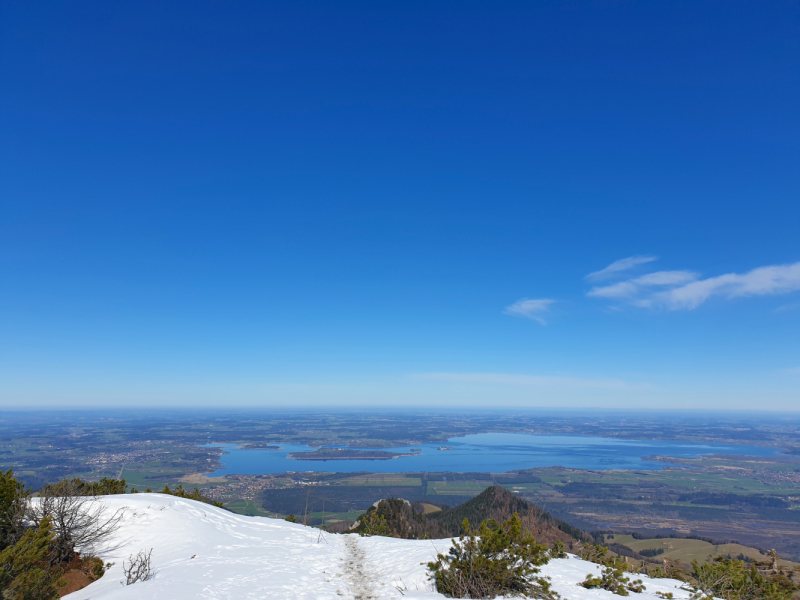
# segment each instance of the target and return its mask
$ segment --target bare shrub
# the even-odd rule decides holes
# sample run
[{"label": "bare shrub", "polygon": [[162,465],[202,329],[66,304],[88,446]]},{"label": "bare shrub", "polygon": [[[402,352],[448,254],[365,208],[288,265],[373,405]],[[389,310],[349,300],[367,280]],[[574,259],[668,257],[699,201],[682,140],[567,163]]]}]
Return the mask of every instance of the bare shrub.
[{"label": "bare shrub", "polygon": [[71,561],[78,554],[96,555],[101,549],[107,549],[111,538],[118,528],[124,512],[124,508],[110,514],[107,505],[100,501],[96,497],[83,495],[85,491],[77,482],[67,480],[45,487],[35,501],[28,504],[27,519],[37,526],[46,518],[50,518],[54,538],[51,556],[51,565],[59,564]]},{"label": "bare shrub", "polygon": [[152,568],[151,561],[152,548],[148,551],[143,549],[135,555],[131,554],[127,562],[123,562],[123,571],[126,577],[126,585],[131,585],[140,581],[146,581],[152,579],[154,575]]}]

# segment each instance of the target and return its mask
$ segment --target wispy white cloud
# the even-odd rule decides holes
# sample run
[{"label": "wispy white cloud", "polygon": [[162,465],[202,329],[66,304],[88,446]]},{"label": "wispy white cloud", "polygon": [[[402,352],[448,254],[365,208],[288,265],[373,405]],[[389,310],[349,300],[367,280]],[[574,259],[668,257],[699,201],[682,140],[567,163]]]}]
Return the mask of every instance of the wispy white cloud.
[{"label": "wispy white cloud", "polygon": [[642,264],[645,264],[657,260],[656,256],[633,256],[618,260],[612,263],[605,268],[587,275],[585,279],[596,281],[609,278],[616,275],[621,272],[628,270]]},{"label": "wispy white cloud", "polygon": [[760,267],[743,274],[730,273],[697,281],[655,294],[653,298],[654,303],[662,305],[671,310],[686,309],[693,309],[712,297],[717,295],[729,298],[782,294],[800,290],[800,262],[789,265],[780,265]]},{"label": "wispy white cloud", "polygon": [[658,286],[673,286],[687,283],[697,279],[697,274],[689,271],[659,271],[636,278],[606,286],[596,287],[589,291],[587,295],[591,297],[616,298],[632,298],[642,291],[643,289]]},{"label": "wispy white cloud", "polygon": [[458,383],[499,385],[508,386],[524,386],[537,388],[578,390],[585,389],[595,389],[615,391],[645,391],[654,390],[653,386],[647,383],[629,382],[617,379],[597,379],[573,377],[525,375],[500,373],[457,373],[435,372],[418,374],[417,377],[428,380]]},{"label": "wispy white cloud", "polygon": [[543,315],[548,313],[551,305],[556,301],[552,299],[522,299],[507,307],[503,312],[508,315],[522,317],[534,320],[545,326],[546,322]]},{"label": "wispy white cloud", "polygon": [[628,298],[634,296],[640,288],[630,281],[624,281],[615,284],[594,288],[587,293],[588,296],[593,297],[610,298],[614,299],[619,298]]},{"label": "wispy white cloud", "polygon": [[677,270],[673,271],[661,271],[647,274],[632,280],[637,284],[641,286],[653,286],[680,285],[697,279],[698,274],[693,272],[682,270]]},{"label": "wispy white cloud", "polygon": [[637,306],[646,307],[661,307],[669,310],[694,309],[713,296],[721,296],[727,298],[781,294],[800,290],[800,262],[788,265],[776,265],[757,268],[743,274],[731,273],[699,280],[697,274],[689,271],[664,271],[651,273],[643,276],[607,286],[595,287],[586,294],[591,297],[597,297],[627,301]]}]

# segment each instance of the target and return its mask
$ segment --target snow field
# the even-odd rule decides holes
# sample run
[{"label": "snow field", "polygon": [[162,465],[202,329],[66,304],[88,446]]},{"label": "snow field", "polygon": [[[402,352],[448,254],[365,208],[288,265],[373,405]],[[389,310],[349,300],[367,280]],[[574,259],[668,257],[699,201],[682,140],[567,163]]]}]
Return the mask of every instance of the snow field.
[{"label": "snow field", "polygon": [[[160,494],[135,494],[102,497],[110,512],[124,507],[125,517],[115,537],[114,546],[101,554],[103,560],[115,563],[101,579],[80,591],[64,596],[69,600],[197,600],[281,599],[292,600],[431,600],[445,597],[433,591],[423,564],[449,548],[449,540],[407,540],[322,533],[316,529],[275,519],[242,516],[198,502]],[[542,574],[551,577],[554,587],[565,600],[610,600],[620,598],[604,590],[587,590],[577,585],[589,573],[600,572],[599,566],[571,556],[567,559],[552,560],[542,570]],[[122,563],[132,554],[151,547],[155,578],[126,587]],[[631,600],[650,600],[656,591],[673,592],[675,599],[688,599],[689,593],[679,589],[680,581],[642,577],[647,588],[644,594],[631,594]]]}]

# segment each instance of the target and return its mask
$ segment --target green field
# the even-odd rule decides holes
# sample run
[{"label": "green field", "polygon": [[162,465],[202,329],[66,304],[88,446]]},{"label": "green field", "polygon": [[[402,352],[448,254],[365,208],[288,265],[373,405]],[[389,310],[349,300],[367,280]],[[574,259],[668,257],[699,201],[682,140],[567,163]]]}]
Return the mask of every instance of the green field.
[{"label": "green field", "polygon": [[[279,518],[283,518],[289,515],[280,515],[266,511],[261,507],[261,502],[247,499],[238,499],[225,504],[225,508],[241,515]],[[308,513],[307,518],[310,520],[320,520],[324,517],[326,524],[332,523],[345,520],[350,521],[355,521],[364,511],[332,512],[313,511]],[[302,523],[304,514],[295,514],[297,521]]]},{"label": "green field", "polygon": [[[703,562],[718,556],[729,556],[735,558],[742,555],[756,561],[766,561],[767,557],[757,549],[735,543],[714,545],[705,541],[692,539],[672,538],[638,540],[629,535],[614,535],[612,539],[607,535],[604,543],[616,543],[621,544],[637,552],[642,550],[663,549],[663,553],[656,556],[655,561],[667,558],[675,560],[688,564],[695,560]],[[790,561],[780,560],[781,565],[793,569],[797,564]]]},{"label": "green field", "polygon": [[[176,486],[176,476],[161,472],[152,472],[130,471],[124,470],[122,475],[127,484],[141,492],[148,488],[154,491],[158,491],[163,489],[168,484],[171,488]],[[174,475],[181,476],[180,472]]]},{"label": "green field", "polygon": [[247,499],[238,499],[226,504],[225,507],[233,512],[244,515],[251,516],[261,516],[265,517],[274,516],[274,514],[263,510],[259,502]]},{"label": "green field", "polygon": [[429,481],[427,488],[427,495],[455,495],[474,496],[493,484],[492,482],[486,481],[449,481],[435,482]]},{"label": "green field", "polygon": [[[725,468],[710,461],[711,465],[702,465],[717,470],[669,469],[658,471],[615,471],[593,472],[568,469],[558,470],[550,468],[530,470],[547,484],[555,488],[568,483],[577,482],[610,485],[663,485],[688,491],[701,490],[707,492],[726,492],[742,494],[757,493],[778,496],[790,496],[797,495],[797,483],[774,481],[766,482],[757,480],[747,472],[742,472],[735,468]],[[779,473],[783,471],[789,472],[798,467],[776,469],[774,463],[769,463],[771,471]]]},{"label": "green field", "polygon": [[421,478],[417,477],[409,477],[402,474],[382,474],[378,473],[376,474],[360,475],[341,479],[336,481],[336,485],[352,486],[397,487],[419,487],[423,484]]},{"label": "green field", "polygon": [[513,492],[535,494],[548,493],[552,493],[554,490],[545,484],[535,483],[512,483],[514,484],[504,483],[503,486]]},{"label": "green field", "polygon": [[[328,524],[339,521],[355,521],[364,511],[357,511],[353,510],[353,511],[333,513],[326,512],[324,515],[325,523]],[[309,519],[321,519],[324,514],[320,511],[316,511],[308,515]],[[302,517],[298,518],[302,520]]]}]

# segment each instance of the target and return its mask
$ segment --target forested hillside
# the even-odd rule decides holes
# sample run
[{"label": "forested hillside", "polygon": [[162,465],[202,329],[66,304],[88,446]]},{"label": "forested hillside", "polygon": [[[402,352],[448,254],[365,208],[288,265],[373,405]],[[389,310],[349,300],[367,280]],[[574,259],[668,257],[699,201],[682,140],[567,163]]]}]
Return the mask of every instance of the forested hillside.
[{"label": "forested hillside", "polygon": [[374,533],[371,529],[377,528],[385,535],[408,539],[456,537],[462,533],[462,524],[465,518],[475,527],[485,520],[492,519],[499,523],[507,520],[515,513],[519,515],[524,529],[531,532],[539,542],[550,544],[560,541],[569,547],[593,541],[588,534],[552,516],[544,510],[512,493],[502,486],[494,485],[465,503],[453,508],[442,506],[442,510],[425,514],[419,504],[400,499],[388,499],[378,502],[361,517],[355,532]]}]

